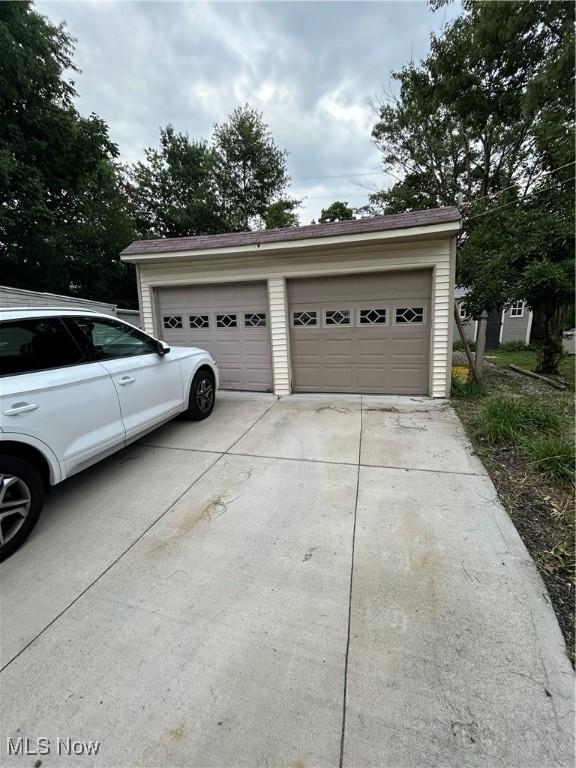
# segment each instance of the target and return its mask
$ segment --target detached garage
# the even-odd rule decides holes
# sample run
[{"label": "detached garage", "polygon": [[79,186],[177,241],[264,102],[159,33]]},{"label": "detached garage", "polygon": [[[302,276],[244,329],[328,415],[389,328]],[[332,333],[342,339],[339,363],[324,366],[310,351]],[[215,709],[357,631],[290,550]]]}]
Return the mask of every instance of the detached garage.
[{"label": "detached garage", "polygon": [[460,227],[460,214],[454,207],[338,223],[220,235],[133,242],[121,255],[123,260],[136,264],[143,328],[171,345],[197,346],[208,349],[219,365],[223,389],[273,391],[281,396],[295,392],[331,392],[397,394],[422,394],[445,398],[449,393],[456,235]]}]

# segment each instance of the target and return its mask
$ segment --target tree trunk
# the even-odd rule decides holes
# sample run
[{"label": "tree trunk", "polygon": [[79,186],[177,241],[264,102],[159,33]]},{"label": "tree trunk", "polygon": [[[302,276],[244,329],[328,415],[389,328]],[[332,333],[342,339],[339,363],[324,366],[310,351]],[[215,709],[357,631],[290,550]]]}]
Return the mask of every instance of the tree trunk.
[{"label": "tree trunk", "polygon": [[544,312],[543,334],[542,345],[538,355],[536,370],[537,373],[558,374],[558,369],[562,354],[562,332],[561,313],[555,308],[546,308]]}]

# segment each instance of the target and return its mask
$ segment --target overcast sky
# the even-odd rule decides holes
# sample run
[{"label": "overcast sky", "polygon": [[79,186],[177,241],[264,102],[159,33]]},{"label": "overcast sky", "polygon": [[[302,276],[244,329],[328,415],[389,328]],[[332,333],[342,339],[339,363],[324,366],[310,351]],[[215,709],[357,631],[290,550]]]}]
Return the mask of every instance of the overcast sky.
[{"label": "overcast sky", "polygon": [[171,123],[194,138],[209,137],[214,123],[223,122],[234,107],[247,102],[261,110],[278,145],[287,150],[292,195],[305,199],[299,214],[302,225],[317,217],[322,209],[338,198],[356,207],[367,203],[366,183],[385,189],[392,180],[379,172],[379,153],[369,140],[374,119],[369,103],[391,86],[390,72],[427,54],[430,35],[458,13],[458,3],[432,14],[425,1],[397,0],[393,2],[136,2],[76,2],[37,2],[37,8],[55,22],[65,21],[76,42],[75,62],[82,72],[74,77],[79,94],[78,107],[83,114],[95,112],[109,123],[112,138],[119,146],[122,160],[131,162],[142,158],[144,147],[158,145],[159,127]]}]

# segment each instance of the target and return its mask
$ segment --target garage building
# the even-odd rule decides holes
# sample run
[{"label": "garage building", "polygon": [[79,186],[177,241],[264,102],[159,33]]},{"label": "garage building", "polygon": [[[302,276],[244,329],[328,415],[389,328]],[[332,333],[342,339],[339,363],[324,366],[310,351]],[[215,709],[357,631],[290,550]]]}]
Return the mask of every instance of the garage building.
[{"label": "garage building", "polygon": [[461,216],[456,208],[438,209],[334,223],[271,230],[134,242],[120,254],[123,260],[136,265],[143,328],[171,345],[198,346],[209,350],[219,365],[223,389],[272,391],[281,396],[296,392],[327,392],[449,396],[456,241]]}]

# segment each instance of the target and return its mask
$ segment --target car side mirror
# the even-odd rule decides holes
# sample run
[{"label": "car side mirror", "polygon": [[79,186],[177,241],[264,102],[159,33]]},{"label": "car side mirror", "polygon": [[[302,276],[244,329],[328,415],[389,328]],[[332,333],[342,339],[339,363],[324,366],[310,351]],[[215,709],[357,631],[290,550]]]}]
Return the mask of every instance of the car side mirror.
[{"label": "car side mirror", "polygon": [[160,340],[157,341],[156,350],[157,354],[161,357],[165,356],[166,354],[170,353],[171,350],[169,346],[164,342]]}]

